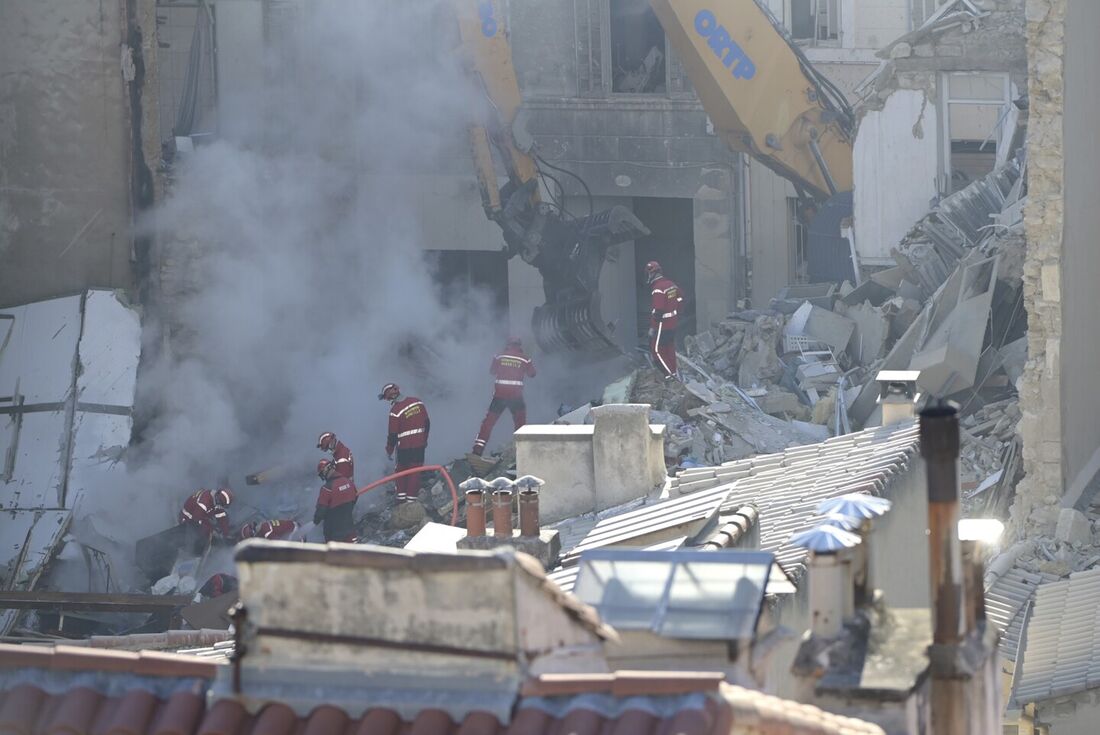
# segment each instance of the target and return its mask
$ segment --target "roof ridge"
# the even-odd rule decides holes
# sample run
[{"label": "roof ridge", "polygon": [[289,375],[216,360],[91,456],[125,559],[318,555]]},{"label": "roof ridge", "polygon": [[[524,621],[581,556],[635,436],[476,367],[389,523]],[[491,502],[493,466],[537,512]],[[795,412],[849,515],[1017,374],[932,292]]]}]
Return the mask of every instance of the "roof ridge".
[{"label": "roof ridge", "polygon": [[214,679],[220,664],[184,654],[148,650],[136,651],[124,651],[61,645],[51,647],[25,644],[0,644],[0,668],[34,668],[58,671],[94,671],[116,673],[128,673],[141,676]]}]

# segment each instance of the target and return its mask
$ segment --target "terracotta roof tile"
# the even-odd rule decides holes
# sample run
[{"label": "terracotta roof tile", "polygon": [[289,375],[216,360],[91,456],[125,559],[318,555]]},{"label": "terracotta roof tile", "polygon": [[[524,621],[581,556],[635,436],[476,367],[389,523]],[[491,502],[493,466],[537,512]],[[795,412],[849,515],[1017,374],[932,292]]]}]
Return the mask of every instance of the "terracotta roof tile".
[{"label": "terracotta roof tile", "polygon": [[[621,672],[603,675],[545,675],[523,686],[512,721],[505,727],[487,712],[472,712],[457,722],[443,710],[425,708],[410,721],[403,721],[395,711],[381,707],[372,708],[356,721],[335,706],[320,706],[301,717],[283,703],[269,703],[251,715],[236,701],[220,700],[208,707],[202,691],[180,691],[165,699],[137,687],[119,696],[107,696],[86,686],[76,686],[53,697],[28,683],[0,691],[0,732],[27,735],[102,733],[109,735],[487,735],[557,735],[564,732],[573,735],[720,735],[736,725],[743,731],[779,735],[881,735],[882,729],[867,723],[826,713],[816,708],[722,683],[720,675],[703,672]],[[143,656],[122,657],[100,653],[96,656],[61,657],[60,662],[87,673],[96,659],[105,664],[102,675],[105,682],[119,675],[119,661],[139,662]],[[592,694],[605,699],[614,715],[607,714],[592,704]],[[36,658],[42,668],[56,671],[51,659]],[[664,716],[644,710],[652,703]]]},{"label": "terracotta roof tile", "polygon": [[0,644],[0,669],[40,668],[61,671],[88,671],[126,673],[140,676],[212,679],[216,674],[219,664],[192,656],[154,651],[131,652],[60,645],[54,647],[23,645]]},{"label": "terracotta roof tile", "polygon": [[716,691],[724,678],[721,674],[709,672],[682,672],[620,671],[613,674],[546,674],[524,683],[521,689],[521,695],[547,697],[573,695],[589,693],[609,693],[615,696],[663,696],[706,691]]},{"label": "terracotta roof tile", "polygon": [[203,716],[205,705],[205,698],[199,694],[191,692],[178,692],[169,697],[154,720],[153,726],[150,730],[150,735],[189,735],[195,732]]},{"label": "terracotta roof tile", "polygon": [[48,697],[41,689],[27,684],[22,684],[5,693],[0,708],[0,732],[30,735],[43,705]]}]

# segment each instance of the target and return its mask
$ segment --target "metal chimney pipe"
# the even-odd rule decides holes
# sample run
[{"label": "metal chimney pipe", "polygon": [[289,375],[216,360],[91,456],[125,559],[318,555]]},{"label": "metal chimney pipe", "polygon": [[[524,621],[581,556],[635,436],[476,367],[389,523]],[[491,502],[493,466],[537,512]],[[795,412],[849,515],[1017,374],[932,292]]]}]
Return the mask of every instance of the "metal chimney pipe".
[{"label": "metal chimney pipe", "polygon": [[534,537],[540,535],[539,508],[539,491],[533,487],[520,491],[518,496],[520,531],[522,537]]},{"label": "metal chimney pipe", "polygon": [[512,516],[512,491],[508,489],[498,489],[493,492],[492,501],[493,505],[492,512],[494,531],[494,537],[499,538],[511,539],[513,535]]},{"label": "metal chimney pipe", "polygon": [[920,417],[921,454],[925,460],[927,473],[931,592],[934,624],[933,636],[935,644],[955,644],[961,640],[964,632],[964,576],[958,532],[959,508],[958,480],[959,432],[957,410],[951,405],[939,405],[923,410]]},{"label": "metal chimney pipe", "polygon": [[985,612],[983,588],[984,566],[981,560],[981,551],[977,540],[962,540],[960,544],[964,573],[964,587],[966,592],[965,609],[965,627],[967,634],[977,629],[979,621],[985,621]]},{"label": "metal chimney pipe", "polygon": [[481,489],[470,489],[465,492],[467,537],[482,537],[486,535],[486,521],[485,492]]}]

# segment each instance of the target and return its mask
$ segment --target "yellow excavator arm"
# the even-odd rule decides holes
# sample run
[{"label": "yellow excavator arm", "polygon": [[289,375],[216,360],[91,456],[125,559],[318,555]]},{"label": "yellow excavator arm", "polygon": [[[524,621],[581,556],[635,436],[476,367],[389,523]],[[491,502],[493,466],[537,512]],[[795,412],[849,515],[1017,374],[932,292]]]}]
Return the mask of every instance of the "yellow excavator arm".
[{"label": "yellow excavator arm", "polygon": [[[610,246],[649,234],[649,230],[623,205],[578,216],[566,211],[562,190],[557,201],[543,202],[539,190],[543,165],[571,176],[576,175],[539,159],[523,124],[521,109],[522,99],[513,64],[502,0],[450,0],[451,16],[446,20],[455,50],[468,74],[482,92],[482,109],[468,129],[485,215],[501,227],[508,257],[517,255],[540,271],[546,303],[536,308],[532,318],[532,329],[539,345],[546,351],[577,351],[614,354],[621,351],[610,325],[601,319],[598,287],[600,273]],[[507,174],[507,184],[498,188],[497,165]]]},{"label": "yellow excavator arm", "polygon": [[852,190],[852,116],[842,95],[818,73],[756,0],[649,0],[671,44],[681,60],[718,135],[734,150],[752,156],[791,182],[802,193],[822,202],[834,194]]},{"label": "yellow excavator arm", "polygon": [[[470,127],[469,132],[473,156],[484,207],[490,219],[498,216],[503,206],[498,188],[493,152],[495,148],[511,182],[518,187],[537,179],[537,164],[530,153],[517,147],[513,128],[517,123],[522,101],[506,30],[501,0],[455,0],[453,4],[458,26],[461,62],[484,92],[484,99],[493,110]],[[538,187],[532,187],[531,198],[536,204],[539,199]]]}]

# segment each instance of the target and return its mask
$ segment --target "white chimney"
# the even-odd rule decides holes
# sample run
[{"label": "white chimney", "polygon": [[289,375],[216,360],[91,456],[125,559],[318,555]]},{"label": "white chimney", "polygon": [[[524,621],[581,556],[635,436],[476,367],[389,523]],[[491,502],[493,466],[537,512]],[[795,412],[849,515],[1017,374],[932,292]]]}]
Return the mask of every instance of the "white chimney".
[{"label": "white chimney", "polygon": [[878,400],[882,411],[882,426],[889,426],[916,418],[916,404],[920,398],[917,386],[921,371],[908,371],[890,370],[879,372],[876,377],[880,393]]}]

